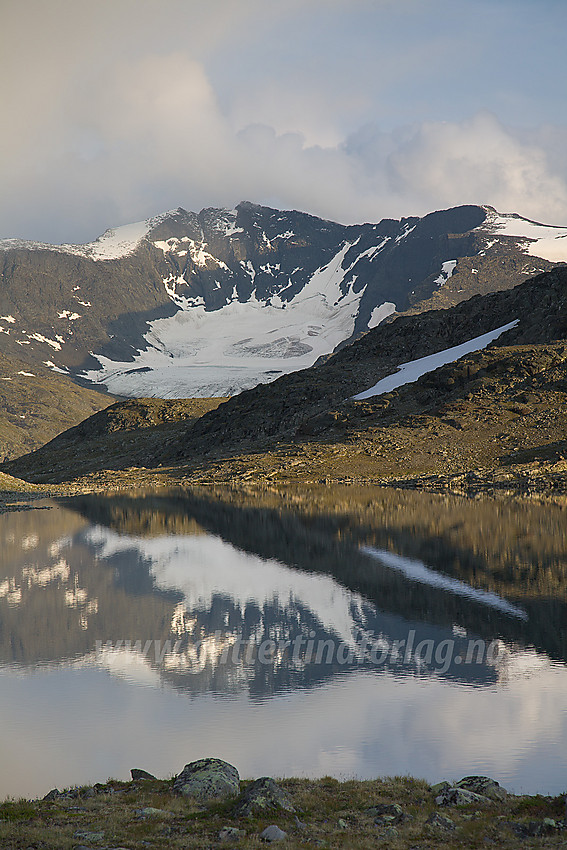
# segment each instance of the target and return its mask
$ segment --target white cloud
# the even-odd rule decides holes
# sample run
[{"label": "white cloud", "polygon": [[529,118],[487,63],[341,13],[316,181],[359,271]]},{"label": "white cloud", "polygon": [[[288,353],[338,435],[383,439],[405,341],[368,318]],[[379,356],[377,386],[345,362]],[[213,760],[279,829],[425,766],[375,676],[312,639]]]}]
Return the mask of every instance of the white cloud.
[{"label": "white cloud", "polygon": [[[442,44],[455,44],[444,32],[446,17],[416,40],[423,10],[417,1],[291,0],[285,4],[253,0],[211,0],[206,5],[180,0],[100,0],[96,5],[84,0],[8,0],[0,34],[0,106],[4,119],[0,165],[0,235],[63,241],[91,240],[107,227],[136,220],[179,205],[191,208],[234,204],[243,199],[299,209],[345,222],[418,214],[460,203],[486,203],[551,223],[567,224],[567,169],[564,156],[565,128],[556,123],[512,132],[495,116],[478,110],[478,97],[464,101],[456,118],[454,92],[447,80],[447,65],[460,72],[453,50],[451,62]],[[406,116],[438,116],[440,102],[453,120],[418,120],[408,125]],[[461,27],[457,34],[460,54],[466,54]],[[437,12],[446,6],[445,0],[433,0]],[[395,105],[406,98],[405,113]],[[489,96],[479,76],[479,91]]]},{"label": "white cloud", "polygon": [[415,129],[410,138],[392,153],[389,162],[394,185],[400,192],[437,206],[448,206],[464,203],[487,203],[502,211],[516,211],[549,223],[565,223],[567,219],[567,185],[564,174],[553,173],[544,148],[521,141],[501,125],[495,117],[487,113],[479,113],[469,120],[459,123],[426,123]]}]

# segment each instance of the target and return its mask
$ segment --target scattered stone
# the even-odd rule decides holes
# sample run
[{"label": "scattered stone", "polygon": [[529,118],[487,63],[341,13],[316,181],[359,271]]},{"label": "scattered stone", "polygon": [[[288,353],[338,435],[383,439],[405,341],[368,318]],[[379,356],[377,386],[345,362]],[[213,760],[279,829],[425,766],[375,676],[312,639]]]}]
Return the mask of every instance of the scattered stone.
[{"label": "scattered stone", "polygon": [[236,768],[225,761],[215,758],[205,758],[186,765],[174,781],[173,792],[202,801],[220,799],[239,795],[240,790],[240,783],[239,774]]},{"label": "scattered stone", "polygon": [[453,786],[457,788],[462,788],[493,800],[500,801],[506,800],[508,793],[497,781],[485,776],[466,776]]},{"label": "scattered stone", "polygon": [[492,802],[489,798],[463,788],[451,787],[443,792],[435,798],[435,803],[440,806],[446,805],[457,806],[477,805],[488,804]]},{"label": "scattered stone", "polygon": [[235,815],[242,817],[249,817],[255,814],[278,810],[282,810],[292,813],[296,811],[290,796],[272,778],[263,777],[254,781],[244,792],[240,800],[235,807]]},{"label": "scattered stone", "polygon": [[227,826],[220,830],[218,837],[222,841],[234,840],[237,841],[246,835],[246,831],[233,827]]},{"label": "scattered stone", "polygon": [[406,817],[402,808],[402,807],[397,804],[381,804],[367,809],[367,814],[375,818],[375,823],[378,825],[392,825],[402,822]]},{"label": "scattered stone", "polygon": [[338,827],[341,829],[345,829],[349,828],[347,823],[343,818],[339,818],[337,822]]},{"label": "scattered stone", "polygon": [[434,811],[426,821],[427,826],[446,831],[452,831],[456,829],[456,826],[453,820]]},{"label": "scattered stone", "polygon": [[390,826],[384,830],[383,835],[384,837],[392,839],[396,838],[400,835],[399,834],[398,830],[394,827]]},{"label": "scattered stone", "polygon": [[302,822],[295,814],[294,819],[295,825],[298,829],[302,830],[306,829],[306,823]]},{"label": "scattered stone", "polygon": [[167,810],[151,807],[146,807],[136,811],[136,815],[143,817],[168,816],[168,817],[173,815],[173,813]]},{"label": "scattered stone", "polygon": [[74,833],[73,837],[81,839],[92,842],[100,842],[104,840],[104,832],[81,831],[79,830]]},{"label": "scattered stone", "polygon": [[142,769],[134,768],[130,770],[131,776],[133,781],[144,780],[156,780],[157,778],[152,774]]},{"label": "scattered stone", "polygon": [[546,818],[541,821],[531,821],[527,823],[518,823],[512,822],[508,824],[511,830],[517,835],[522,838],[546,836],[554,834],[557,830],[561,829],[561,824],[550,818]]},{"label": "scattered stone", "polygon": [[260,835],[260,839],[267,842],[271,842],[283,840],[287,837],[287,833],[279,828],[277,825],[271,825],[266,827]]}]

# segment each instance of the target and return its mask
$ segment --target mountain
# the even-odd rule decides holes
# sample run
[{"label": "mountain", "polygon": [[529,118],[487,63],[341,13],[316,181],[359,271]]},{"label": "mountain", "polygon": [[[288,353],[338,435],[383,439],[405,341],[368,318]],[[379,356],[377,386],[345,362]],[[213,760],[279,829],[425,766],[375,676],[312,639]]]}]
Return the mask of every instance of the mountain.
[{"label": "mountain", "polygon": [[415,218],[346,226],[294,211],[280,211],[243,202],[234,210],[206,209],[197,214],[180,209],[138,223],[109,230],[92,244],[56,246],[11,239],[0,242],[0,458],[11,458],[36,448],[115,399],[111,396],[180,398],[229,396],[312,365],[381,323],[385,327],[396,314],[451,307],[472,296],[509,288],[567,258],[567,229],[540,225],[515,215],[501,215],[489,207],[463,206]]},{"label": "mountain", "polygon": [[[151,427],[151,400],[138,399],[139,413],[133,416],[130,402],[120,402],[61,435],[37,451],[2,466],[5,472],[36,483],[64,481],[105,469],[127,470],[124,487],[131,481],[140,486],[157,481],[149,471],[165,465],[162,484],[175,479],[193,483],[341,481],[347,480],[407,482],[425,474],[452,479],[480,470],[500,470],[503,487],[512,486],[517,464],[523,465],[518,485],[533,491],[541,486],[567,492],[567,268],[559,267],[505,291],[476,296],[447,309],[400,316],[343,347],[322,363],[243,392],[210,410],[190,408],[197,402],[160,401],[159,428]],[[125,424],[121,437],[112,433],[121,418]],[[396,385],[379,386],[386,376],[396,377]],[[474,474],[467,486],[475,486]]]},{"label": "mountain", "polygon": [[416,218],[346,226],[294,211],[280,211],[243,202],[234,210],[204,209],[199,214],[179,209],[136,224],[110,230],[92,244],[54,246],[10,240],[0,242],[2,285],[0,289],[0,336],[3,353],[65,374],[80,382],[126,396],[193,397],[227,396],[309,366],[396,312],[450,306],[475,294],[509,288],[567,258],[567,229],[538,225],[516,216],[503,216],[488,207],[464,206]]}]

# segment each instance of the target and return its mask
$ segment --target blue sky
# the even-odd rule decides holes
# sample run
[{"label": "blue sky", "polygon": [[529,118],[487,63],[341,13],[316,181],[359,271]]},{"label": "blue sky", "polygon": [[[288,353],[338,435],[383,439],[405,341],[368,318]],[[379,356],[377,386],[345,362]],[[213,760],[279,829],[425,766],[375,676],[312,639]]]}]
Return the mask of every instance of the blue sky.
[{"label": "blue sky", "polygon": [[232,206],[244,199],[284,208],[296,208],[339,221],[350,222],[420,214],[462,203],[484,203],[550,223],[567,224],[567,61],[563,38],[567,30],[567,2],[560,0],[206,0],[3,0],[0,34],[0,101],[2,120],[0,171],[0,237],[16,236],[58,242],[91,240],[107,227],[141,219],[174,207]]}]

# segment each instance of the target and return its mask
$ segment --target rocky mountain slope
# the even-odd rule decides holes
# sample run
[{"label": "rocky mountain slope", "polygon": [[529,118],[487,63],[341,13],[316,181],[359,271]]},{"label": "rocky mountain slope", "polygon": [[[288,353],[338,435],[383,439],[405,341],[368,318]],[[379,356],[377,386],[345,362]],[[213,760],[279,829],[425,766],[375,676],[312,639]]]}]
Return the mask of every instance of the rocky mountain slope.
[{"label": "rocky mountain slope", "polygon": [[[21,391],[9,393],[0,418],[2,457],[11,457],[34,448],[92,411],[105,406],[113,399],[82,392],[81,385],[124,396],[201,397],[231,395],[304,368],[396,314],[452,306],[474,295],[511,287],[567,258],[567,229],[538,225],[516,216],[501,215],[489,208],[466,206],[418,217],[349,227],[297,212],[284,212],[242,202],[235,210],[206,209],[197,214],[180,209],[143,222],[108,231],[91,245],[46,245],[10,240],[0,241],[0,353],[0,377],[5,386],[17,379]],[[51,422],[47,398],[62,396],[64,404],[54,404]]]},{"label": "rocky mountain slope", "polygon": [[[567,422],[567,268],[557,268],[506,291],[477,296],[450,309],[400,317],[370,332],[318,365],[244,392],[199,417],[172,424],[156,439],[153,429],[138,429],[130,434],[130,447],[115,460],[108,450],[108,430],[99,414],[34,453],[2,467],[8,473],[34,482],[59,481],[107,468],[170,466],[193,480],[235,480],[243,475],[261,480],[287,480],[300,473],[312,480],[356,478],[363,480],[396,479],[425,474],[464,474],[479,468],[508,467],[518,459],[562,463]],[[493,331],[489,347],[477,351],[488,340],[455,354],[456,360],[390,392],[356,402],[353,397],[405,363],[450,349]]]},{"label": "rocky mountain slope", "polygon": [[257,445],[264,439],[272,440],[308,427],[312,419],[374,384],[379,379],[396,370],[399,364],[421,358],[461,343],[517,320],[518,324],[503,334],[493,343],[493,347],[546,343],[567,339],[567,268],[538,276],[511,290],[475,297],[448,310],[432,311],[415,316],[402,316],[384,327],[371,331],[359,340],[338,352],[323,365],[282,377],[273,384],[257,387],[229,400],[216,411],[200,419],[191,430],[191,445],[183,440],[170,448],[173,457],[184,457],[198,441],[204,446],[239,444],[242,440],[253,439]]},{"label": "rocky mountain slope", "polygon": [[85,419],[113,402],[113,397],[78,385],[67,376],[53,373],[45,366],[37,363],[33,366],[21,358],[12,357],[0,352],[0,461],[30,452],[42,445],[75,422]]}]

